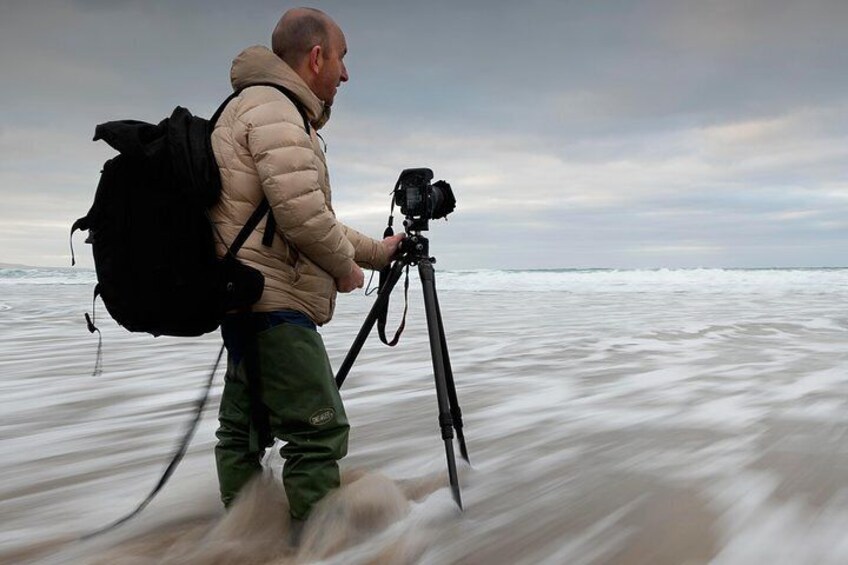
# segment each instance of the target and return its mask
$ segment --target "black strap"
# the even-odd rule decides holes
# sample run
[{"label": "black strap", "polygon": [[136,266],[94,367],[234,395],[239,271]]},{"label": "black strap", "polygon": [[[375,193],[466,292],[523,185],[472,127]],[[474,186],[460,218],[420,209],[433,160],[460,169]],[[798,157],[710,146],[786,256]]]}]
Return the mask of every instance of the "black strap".
[{"label": "black strap", "polygon": [[[246,327],[243,331],[247,337],[244,347],[243,356],[248,388],[250,419],[253,429],[249,436],[249,449],[254,452],[259,452],[266,447],[265,443],[270,436],[270,418],[268,410],[262,399],[261,371],[257,336],[258,328],[254,327]],[[246,326],[251,325],[253,321],[246,321]]]},{"label": "black strap", "polygon": [[[388,298],[383,307],[377,314],[377,319],[378,333],[381,340],[384,344],[392,347],[396,345],[405,327],[405,322],[408,311],[409,268],[408,263],[405,270],[404,293],[404,309],[402,319],[396,332],[392,340],[388,342],[385,331],[388,313],[389,303]],[[386,283],[392,269],[390,264],[379,271],[379,289],[378,293],[386,291]],[[393,224],[393,220],[394,198],[393,197],[388,223],[383,235],[383,239],[394,236]],[[398,185],[396,185],[395,190],[397,189]]]},{"label": "black strap", "polygon": [[133,511],[122,518],[103,528],[92,533],[85,535],[80,539],[85,540],[109,531],[126,522],[143,510],[167,482],[186,452],[193,437],[204,410],[216,372],[224,351],[224,345],[222,345],[218,353],[214,366],[210,372],[202,395],[196,400],[194,417],[187,427],[180,444],[176,450],[168,466],[159,481],[148,495]]},{"label": "black strap", "polygon": [[[250,234],[258,225],[262,215],[267,214],[266,224],[262,240],[262,244],[268,248],[272,245],[277,225],[276,220],[266,198],[263,201],[250,218],[229,249],[230,255],[235,256]],[[278,84],[267,82],[249,84],[233,92],[218,108],[209,121],[210,134],[226,106],[246,89],[255,86],[264,86],[276,89],[289,99],[295,106],[302,118],[305,131],[309,136],[311,127],[305,107],[293,92]],[[261,209],[258,217],[254,218]]]},{"label": "black strap", "polygon": [[290,90],[278,84],[265,82],[260,83],[255,83],[236,91],[239,93],[245,89],[254,86],[265,86],[274,88],[280,92],[285,96],[293,103],[300,114],[303,120],[304,129],[306,130],[307,134],[310,134],[311,127],[305,107],[296,95]]},{"label": "black strap", "polygon": [[263,236],[262,243],[264,246],[269,247],[272,245],[274,236],[276,231],[277,223],[272,211],[269,210]]},{"label": "black strap", "polygon": [[86,312],[84,315],[88,329],[91,333],[98,332],[98,343],[96,353],[95,363],[92,376],[100,376],[102,373],[102,334],[95,324],[96,320],[96,299],[100,294],[100,285],[99,283],[95,285],[92,300],[92,312],[91,316]]},{"label": "black strap", "polygon": [[232,100],[248,88],[256,86],[262,86],[271,87],[279,91],[293,103],[303,119],[304,128],[309,135],[311,127],[305,107],[296,95],[290,90],[278,84],[269,82],[251,83],[233,92],[218,108],[209,121],[211,130],[217,122],[225,108]]},{"label": "black strap", "polygon": [[101,284],[97,283],[94,288],[92,300],[92,317],[86,311],[85,316],[87,327],[90,333],[96,332],[100,333],[100,330],[95,326],[96,314],[95,308],[96,306],[96,299],[100,294],[100,285]]},{"label": "black strap", "polygon": [[213,115],[209,120],[209,133],[211,133],[218,120],[226,107],[231,101],[241,93],[243,89],[241,89],[231,93],[219,106],[216,110]]},{"label": "black strap", "polygon": [[[404,284],[404,308],[401,322],[398,327],[392,340],[388,341],[385,333],[388,313],[388,300],[386,300],[384,307],[378,314],[377,322],[379,339],[386,345],[392,347],[397,344],[402,333],[404,331],[406,318],[408,311],[409,268],[407,263],[406,268]],[[384,291],[383,278],[384,280],[383,270],[380,274],[381,284],[381,291]]]},{"label": "black strap", "polygon": [[234,258],[249,236],[255,230],[262,218],[266,213],[270,213],[270,206],[266,198],[263,199],[242,228],[230,246],[227,253]]},{"label": "black strap", "polygon": [[72,261],[71,265],[75,267],[75,259],[73,245],[73,235],[76,230],[81,229],[88,229],[89,223],[88,216],[84,216],[86,217],[79,218],[74,222],[71,228],[69,241],[70,245],[71,257]]}]

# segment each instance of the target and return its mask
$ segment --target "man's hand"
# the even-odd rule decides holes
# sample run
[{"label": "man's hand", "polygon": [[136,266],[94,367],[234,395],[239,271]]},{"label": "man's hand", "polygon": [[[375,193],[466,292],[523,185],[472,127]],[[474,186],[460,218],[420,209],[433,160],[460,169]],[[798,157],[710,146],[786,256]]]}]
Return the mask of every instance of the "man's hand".
[{"label": "man's hand", "polygon": [[393,259],[399,248],[401,242],[405,237],[405,233],[401,233],[396,235],[388,237],[382,240],[381,244],[386,252],[387,257],[390,262]]},{"label": "man's hand", "polygon": [[339,292],[348,293],[358,288],[361,288],[364,284],[364,274],[361,268],[354,263],[349,274],[342,277],[336,280],[336,285]]}]

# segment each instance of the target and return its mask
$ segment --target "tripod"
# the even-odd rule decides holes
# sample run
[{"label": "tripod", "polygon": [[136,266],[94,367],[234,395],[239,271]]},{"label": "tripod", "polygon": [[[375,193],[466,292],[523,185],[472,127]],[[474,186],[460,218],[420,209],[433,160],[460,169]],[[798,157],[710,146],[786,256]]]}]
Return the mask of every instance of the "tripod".
[{"label": "tripod", "polygon": [[378,297],[355,339],[336,376],[336,385],[341,387],[362,347],[377,320],[387,312],[389,297],[405,267],[417,265],[423,288],[425,306],[439,415],[438,419],[445,447],[449,477],[453,498],[461,510],[462,504],[457,474],[453,442],[455,429],[461,455],[466,462],[470,462],[463,433],[463,424],[450,363],[442,319],[435,287],[434,258],[429,257],[429,241],[415,230],[401,242],[400,257],[396,259],[378,293]]}]

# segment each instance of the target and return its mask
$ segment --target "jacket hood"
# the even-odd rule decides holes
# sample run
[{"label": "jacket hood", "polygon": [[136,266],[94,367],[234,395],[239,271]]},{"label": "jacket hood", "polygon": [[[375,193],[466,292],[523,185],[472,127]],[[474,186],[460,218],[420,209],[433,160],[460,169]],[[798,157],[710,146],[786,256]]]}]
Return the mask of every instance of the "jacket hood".
[{"label": "jacket hood", "polygon": [[301,102],[313,127],[318,130],[329,120],[330,108],[314,94],[300,76],[285,62],[266,47],[257,45],[243,50],[233,61],[230,74],[232,87],[236,90],[256,83],[267,82],[278,84],[290,90]]}]

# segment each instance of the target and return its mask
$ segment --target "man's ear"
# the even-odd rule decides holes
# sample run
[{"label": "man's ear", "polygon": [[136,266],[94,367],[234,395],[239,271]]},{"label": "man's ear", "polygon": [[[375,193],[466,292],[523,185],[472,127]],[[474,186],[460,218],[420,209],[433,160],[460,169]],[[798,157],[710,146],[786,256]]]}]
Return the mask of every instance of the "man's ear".
[{"label": "man's ear", "polygon": [[316,45],[312,47],[309,53],[309,65],[310,69],[313,73],[318,74],[323,65],[323,51],[321,45]]}]

